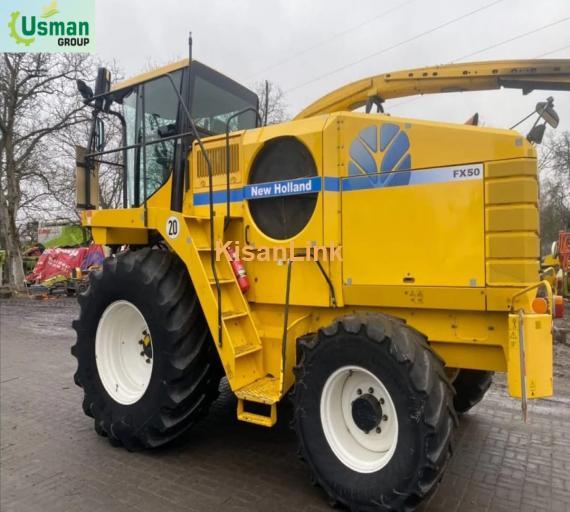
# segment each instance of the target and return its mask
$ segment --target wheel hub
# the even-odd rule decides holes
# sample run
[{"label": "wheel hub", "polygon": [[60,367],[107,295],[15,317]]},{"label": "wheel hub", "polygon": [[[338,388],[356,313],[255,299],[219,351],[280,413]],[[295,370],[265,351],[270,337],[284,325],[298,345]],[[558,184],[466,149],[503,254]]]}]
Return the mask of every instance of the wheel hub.
[{"label": "wheel hub", "polygon": [[139,343],[142,347],[140,354],[141,357],[144,357],[146,363],[150,363],[153,355],[152,350],[152,345],[150,335],[147,329],[144,329],[142,333],[142,337],[139,341]]},{"label": "wheel hub", "polygon": [[383,414],[382,407],[379,400],[373,395],[369,393],[361,396],[352,402],[352,418],[357,427],[366,434],[372,430],[378,427],[382,419]]},{"label": "wheel hub", "polygon": [[398,422],[395,405],[387,388],[379,377],[363,367],[352,365],[342,367],[331,374],[324,385],[321,397],[320,409],[322,426],[329,446],[341,462],[351,469],[360,473],[372,473],[384,467],[394,455],[398,441]]},{"label": "wheel hub", "polygon": [[123,405],[131,405],[141,399],[145,393],[151,380],[153,364],[153,344],[151,334],[145,319],[140,310],[133,304],[125,300],[119,300],[110,304],[102,314],[97,329],[95,343],[95,354],[98,373],[102,384],[113,400]]}]

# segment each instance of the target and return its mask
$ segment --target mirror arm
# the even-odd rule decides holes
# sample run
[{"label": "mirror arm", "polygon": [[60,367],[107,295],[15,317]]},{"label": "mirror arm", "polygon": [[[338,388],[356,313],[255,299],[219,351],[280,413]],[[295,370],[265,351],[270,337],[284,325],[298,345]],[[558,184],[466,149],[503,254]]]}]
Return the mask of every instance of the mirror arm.
[{"label": "mirror arm", "polygon": [[[92,161],[90,156],[86,154],[84,163],[85,181],[85,210],[93,209],[93,205],[91,203],[90,190],[90,186],[92,167]],[[91,127],[90,129],[88,151],[89,153],[93,153],[95,148],[95,139],[96,125],[98,117],[98,110],[94,109],[92,113]]]},{"label": "mirror arm", "polygon": [[528,119],[533,115],[536,113],[533,111],[522,119],[509,128],[511,130],[513,129]]}]

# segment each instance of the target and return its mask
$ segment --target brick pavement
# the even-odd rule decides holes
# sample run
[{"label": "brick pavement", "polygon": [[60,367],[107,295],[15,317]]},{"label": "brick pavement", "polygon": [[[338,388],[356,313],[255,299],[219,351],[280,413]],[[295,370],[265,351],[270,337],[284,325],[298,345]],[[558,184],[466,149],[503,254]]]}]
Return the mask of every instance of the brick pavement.
[{"label": "brick pavement", "polygon": [[[321,491],[310,484],[307,468],[297,459],[295,437],[288,427],[291,411],[287,404],[281,407],[279,425],[269,430],[235,420],[235,401],[225,392],[206,420],[175,444],[152,452],[130,453],[113,447],[93,432],[91,420],[83,415],[81,408],[81,392],[73,383],[75,361],[68,352],[75,338],[69,324],[78,311],[74,299],[60,299],[48,301],[13,300],[0,302],[0,443],[0,510],[7,512],[39,511],[43,512],[82,511],[98,512],[149,511],[198,512],[223,511],[296,511],[313,512],[330,510]],[[570,511],[570,375],[564,375],[570,365],[570,347],[559,345],[557,349],[557,396],[531,405],[529,425],[521,423],[518,403],[507,398],[503,379],[499,378],[484,401],[462,419],[453,460],[437,493],[421,509],[425,511]]]}]

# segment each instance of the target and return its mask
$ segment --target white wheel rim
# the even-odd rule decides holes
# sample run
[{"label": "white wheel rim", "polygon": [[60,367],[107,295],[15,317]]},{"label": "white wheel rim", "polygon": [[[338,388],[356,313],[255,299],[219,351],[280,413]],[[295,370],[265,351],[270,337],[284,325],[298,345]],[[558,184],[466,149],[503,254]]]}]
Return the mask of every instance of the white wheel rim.
[{"label": "white wheel rim", "polygon": [[[390,395],[380,379],[366,369],[356,366],[344,366],[330,375],[325,384],[321,395],[320,408],[321,421],[327,442],[336,456],[345,466],[359,473],[371,473],[380,470],[390,461],[396,449],[398,438],[398,422],[395,407]],[[353,402],[369,394],[368,400],[374,398],[381,407],[381,421],[366,434],[357,424],[353,416]]]},{"label": "white wheel rim", "polygon": [[146,391],[151,379],[153,364],[153,347],[148,326],[142,314],[136,306],[126,300],[120,300],[112,303],[107,307],[100,318],[96,333],[95,348],[96,365],[100,379],[107,393],[117,402],[124,405],[130,405],[140,400]]}]

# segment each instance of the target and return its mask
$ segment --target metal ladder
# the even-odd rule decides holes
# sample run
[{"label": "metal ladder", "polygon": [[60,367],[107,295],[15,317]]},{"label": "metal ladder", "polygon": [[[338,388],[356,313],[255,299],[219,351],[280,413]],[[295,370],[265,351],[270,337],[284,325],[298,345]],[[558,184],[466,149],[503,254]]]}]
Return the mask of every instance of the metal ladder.
[{"label": "metal ladder", "polygon": [[[231,387],[238,399],[238,419],[264,426],[273,426],[277,420],[276,405],[280,398],[281,384],[279,378],[269,375],[264,371],[263,354],[263,341],[254,321],[249,304],[240,288],[227,255],[223,253],[217,259],[215,247],[210,246],[210,218],[185,216],[190,254],[189,264],[194,285],[226,372]],[[221,329],[218,328],[218,286],[220,287],[221,305]],[[214,218],[215,231],[222,235],[221,219]],[[212,269],[212,252],[214,256],[217,282]],[[250,402],[257,405],[249,406]]]}]

